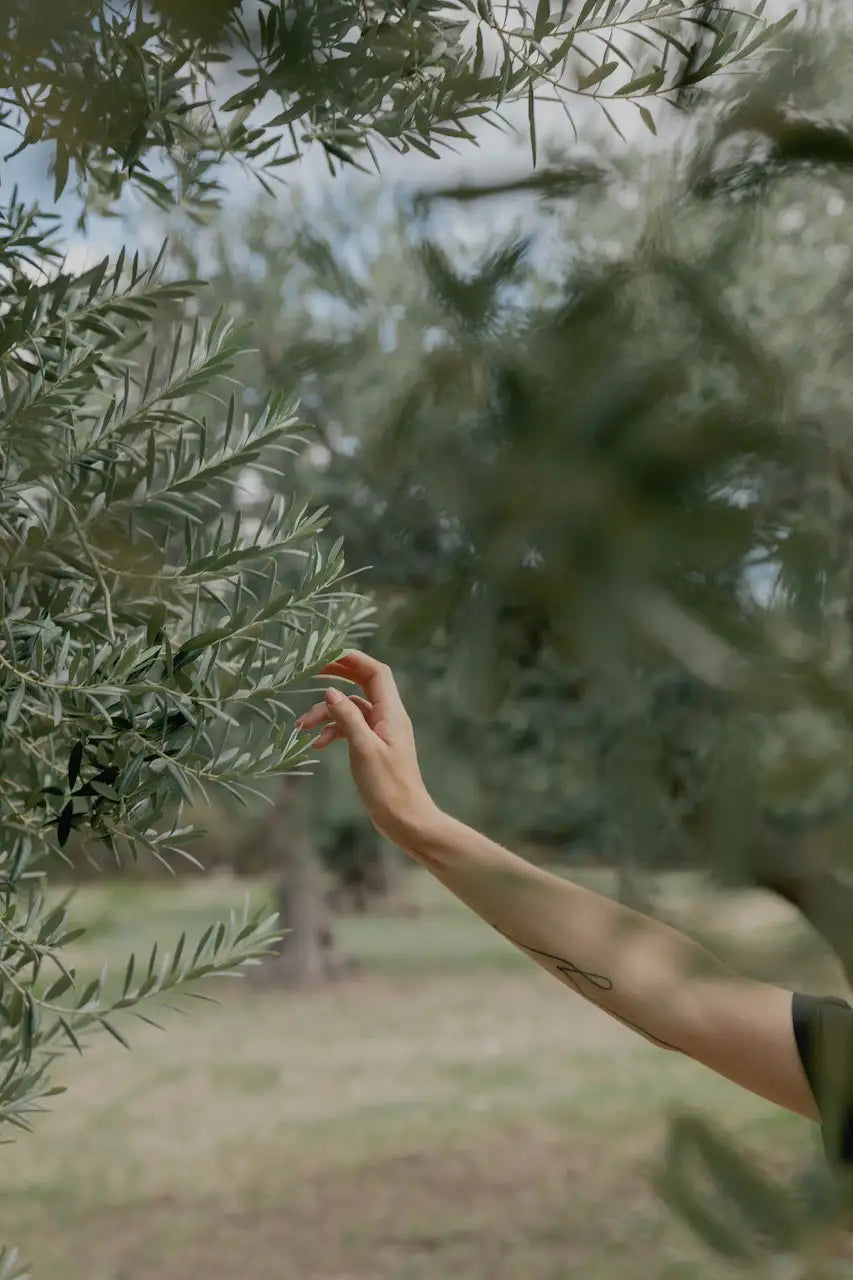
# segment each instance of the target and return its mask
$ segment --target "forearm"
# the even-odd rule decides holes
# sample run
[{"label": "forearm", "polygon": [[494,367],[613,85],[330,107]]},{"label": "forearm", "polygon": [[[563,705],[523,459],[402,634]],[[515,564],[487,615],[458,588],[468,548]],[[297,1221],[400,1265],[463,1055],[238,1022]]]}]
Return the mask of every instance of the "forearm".
[{"label": "forearm", "polygon": [[702,948],[675,929],[533,865],[483,835],[447,815],[438,813],[417,832],[409,832],[400,843],[456,896],[526,954],[570,988],[657,1045],[691,1054],[696,1011],[690,979],[698,972],[725,975],[729,973]]},{"label": "forearm", "polygon": [[341,735],[348,741],[353,776],[377,829],[408,851],[459,898],[530,957],[567,986],[658,1045],[680,1051],[764,1097],[815,1119],[815,1103],[798,1054],[791,1014],[791,992],[734,975],[681,933],[534,866],[438,810],[425,790],[418,766],[413,729],[389,667],[355,650],[323,668],[322,674],[340,676],[361,685],[367,699],[348,699],[333,689],[298,722],[302,729],[333,721],[317,738],[318,750]]}]

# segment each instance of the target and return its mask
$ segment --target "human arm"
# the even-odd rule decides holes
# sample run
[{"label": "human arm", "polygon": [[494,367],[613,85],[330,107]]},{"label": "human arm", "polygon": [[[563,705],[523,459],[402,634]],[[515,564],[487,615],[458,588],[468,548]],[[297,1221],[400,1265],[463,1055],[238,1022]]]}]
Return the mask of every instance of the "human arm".
[{"label": "human arm", "polygon": [[736,975],[680,931],[533,865],[440,810],[429,796],[420,776],[412,728],[388,666],[356,651],[324,670],[360,684],[367,696],[316,704],[301,720],[305,727],[326,726],[314,745],[321,750],[337,738],[347,739],[354,778],[376,827],[418,861],[462,901],[562,983],[662,1048],[682,1052],[750,1091],[813,1120],[819,1113],[798,1052],[792,1025],[792,992]]},{"label": "human arm", "polygon": [[816,1121],[818,1113],[795,1043],[791,1011],[792,992],[737,975],[682,932],[528,862],[470,827],[439,812],[426,825],[403,836],[406,850],[467,905],[558,980],[659,1047],[679,1051],[756,1094]]}]

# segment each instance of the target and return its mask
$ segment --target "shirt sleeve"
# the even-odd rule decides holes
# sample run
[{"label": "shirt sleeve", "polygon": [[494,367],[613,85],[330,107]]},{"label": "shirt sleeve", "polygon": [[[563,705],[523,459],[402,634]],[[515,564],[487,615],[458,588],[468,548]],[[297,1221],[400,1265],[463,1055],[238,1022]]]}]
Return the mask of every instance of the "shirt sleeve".
[{"label": "shirt sleeve", "polygon": [[821,997],[794,992],[792,1002],[793,1027],[798,1052],[820,1114],[824,1148],[830,1164],[853,1170],[853,1009],[848,1002],[839,997]]}]

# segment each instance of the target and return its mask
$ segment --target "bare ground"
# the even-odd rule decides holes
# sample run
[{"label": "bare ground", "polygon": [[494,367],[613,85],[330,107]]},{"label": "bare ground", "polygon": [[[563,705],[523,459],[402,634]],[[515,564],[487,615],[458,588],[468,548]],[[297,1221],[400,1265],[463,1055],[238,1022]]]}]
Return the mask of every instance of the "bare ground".
[{"label": "bare ground", "polygon": [[[637,1280],[719,1280],[734,1273],[699,1244],[654,1193],[648,1176],[663,1147],[669,1113],[685,1106],[707,1113],[779,1177],[790,1178],[816,1148],[816,1127],[745,1093],[678,1055],[660,1052],[566,990],[467,915],[440,915],[407,922],[353,922],[351,943],[369,957],[388,952],[414,968],[396,975],[367,970],[330,988],[299,994],[229,988],[222,1005],[170,1023],[165,1034],[139,1026],[131,1056],[110,1040],[96,1040],[83,1059],[67,1058],[57,1075],[71,1090],[0,1162],[0,1239],[15,1241],[32,1262],[35,1280],[415,1280],[561,1280],[572,1275]],[[697,918],[722,920],[724,933],[758,953],[760,940],[792,925],[789,911],[758,899],[696,908]]]}]

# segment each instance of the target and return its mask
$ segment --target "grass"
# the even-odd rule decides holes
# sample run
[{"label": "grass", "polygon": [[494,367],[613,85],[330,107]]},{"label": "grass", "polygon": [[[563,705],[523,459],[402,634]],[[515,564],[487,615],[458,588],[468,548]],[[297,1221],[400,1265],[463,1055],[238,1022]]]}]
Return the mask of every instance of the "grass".
[{"label": "grass", "polygon": [[[55,1078],[70,1088],[38,1122],[37,1130],[7,1148],[0,1170],[0,1239],[16,1242],[33,1265],[34,1276],[78,1280],[238,1280],[486,1280],[558,1280],[575,1275],[643,1280],[730,1276],[733,1270],[706,1251],[656,1197],[648,1181],[673,1109],[689,1107],[711,1115],[768,1169],[787,1177],[816,1152],[816,1127],[730,1085],[679,1055],[661,1053],[561,987],[420,872],[413,872],[413,892],[423,911],[413,918],[347,918],[339,925],[344,945],[362,964],[355,977],[312,993],[287,993],[236,981],[216,986],[221,1003],[170,1016],[165,1034],[125,1018],[121,1025],[134,1042],[131,1055],[107,1036],[95,1036],[83,1060],[71,1054],[56,1065]],[[83,969],[123,963],[129,950],[201,930],[219,913],[240,901],[244,886],[212,877],[169,887],[123,884],[81,890],[71,914],[92,928],[74,958]],[[837,975],[790,913],[756,894],[733,901],[677,876],[662,883],[669,911],[705,929],[715,920],[721,947],[742,951],[746,968],[766,969],[783,936],[804,965],[802,986],[841,991]],[[590,873],[584,882],[610,892],[609,877]]]}]

